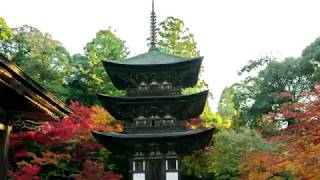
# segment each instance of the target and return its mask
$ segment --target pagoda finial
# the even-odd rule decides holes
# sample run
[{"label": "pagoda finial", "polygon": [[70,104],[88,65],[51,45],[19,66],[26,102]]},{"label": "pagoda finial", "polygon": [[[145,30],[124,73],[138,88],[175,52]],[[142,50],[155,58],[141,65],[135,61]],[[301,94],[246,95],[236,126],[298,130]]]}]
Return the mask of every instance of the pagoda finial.
[{"label": "pagoda finial", "polygon": [[150,20],[150,47],[149,51],[153,50],[157,50],[156,45],[156,43],[157,39],[156,41],[157,36],[156,31],[156,14],[154,10],[154,0],[152,0],[152,8]]}]

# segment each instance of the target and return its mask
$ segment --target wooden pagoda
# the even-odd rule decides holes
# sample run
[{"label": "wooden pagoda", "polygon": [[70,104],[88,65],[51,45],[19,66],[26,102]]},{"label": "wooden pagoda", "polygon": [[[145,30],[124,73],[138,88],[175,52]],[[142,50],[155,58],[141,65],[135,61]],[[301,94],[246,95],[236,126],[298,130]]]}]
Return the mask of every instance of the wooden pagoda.
[{"label": "wooden pagoda", "polygon": [[30,130],[42,123],[49,120],[57,120],[66,115],[69,111],[65,104],[56,97],[33,80],[27,75],[15,64],[10,61],[0,54],[0,179],[5,179],[5,177],[7,166],[7,154],[9,146],[9,137],[12,129],[26,130]]},{"label": "wooden pagoda", "polygon": [[208,91],[206,90],[202,92],[190,95],[181,95],[181,88],[191,87],[197,84],[200,69],[203,57],[189,58],[183,58],[162,53],[156,48],[155,15],[153,4],[151,16],[151,47],[148,52],[122,61],[103,61],[103,64],[113,84],[118,88],[127,91],[127,96],[120,97],[116,97],[100,94],[98,95],[103,105],[117,120],[121,120],[125,126],[124,132],[120,133],[92,132],[96,139],[113,153],[125,155],[128,159],[128,170],[127,179],[134,180],[181,180],[181,155],[189,154],[196,150],[201,149],[207,146],[212,138],[213,128],[194,130],[188,130],[187,125],[188,119],[199,117],[203,110],[207,99]]}]

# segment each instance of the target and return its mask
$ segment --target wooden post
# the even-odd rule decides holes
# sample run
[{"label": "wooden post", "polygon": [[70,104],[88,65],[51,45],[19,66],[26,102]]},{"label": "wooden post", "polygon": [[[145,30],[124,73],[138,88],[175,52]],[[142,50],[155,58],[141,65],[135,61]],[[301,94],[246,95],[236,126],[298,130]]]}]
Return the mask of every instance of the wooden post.
[{"label": "wooden post", "polygon": [[9,139],[12,128],[13,127],[5,124],[0,123],[0,179],[6,179],[7,167],[8,155],[9,143]]}]

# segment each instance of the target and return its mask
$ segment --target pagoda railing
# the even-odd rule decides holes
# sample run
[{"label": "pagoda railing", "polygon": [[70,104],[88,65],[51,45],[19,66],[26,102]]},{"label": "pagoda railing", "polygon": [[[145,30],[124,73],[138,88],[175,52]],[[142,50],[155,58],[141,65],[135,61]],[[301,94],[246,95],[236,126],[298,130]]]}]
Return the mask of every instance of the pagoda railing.
[{"label": "pagoda railing", "polygon": [[128,96],[163,96],[180,95],[181,93],[181,87],[177,86],[173,86],[169,88],[154,87],[150,86],[151,87],[146,86],[148,87],[140,88],[142,87],[136,88],[130,88],[126,89],[127,91]]},{"label": "pagoda railing", "polygon": [[151,123],[142,124],[138,125],[134,122],[129,122],[125,123],[125,131],[128,132],[146,132],[146,133],[154,131],[157,132],[164,132],[180,130],[185,130],[186,128],[186,121],[175,121],[171,124],[166,124],[168,125],[162,124],[158,126],[152,126]]}]

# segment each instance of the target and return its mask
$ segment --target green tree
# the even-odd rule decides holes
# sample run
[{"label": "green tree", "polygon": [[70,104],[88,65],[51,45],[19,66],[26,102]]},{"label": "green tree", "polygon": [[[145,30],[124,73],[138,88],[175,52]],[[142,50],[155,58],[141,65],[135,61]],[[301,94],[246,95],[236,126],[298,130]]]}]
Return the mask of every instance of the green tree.
[{"label": "green tree", "polygon": [[107,74],[104,69],[101,62],[103,60],[114,60],[116,61],[124,59],[129,53],[128,49],[125,44],[125,41],[122,40],[110,29],[106,30],[101,30],[97,32],[96,37],[85,46],[85,51],[84,55],[77,54],[72,57],[71,64],[71,71],[67,78],[67,82],[72,90],[71,99],[76,99],[81,102],[87,105],[99,104],[96,94],[99,93],[106,93],[112,95],[122,95],[124,92],[116,89],[113,85]]},{"label": "green tree", "polygon": [[244,66],[241,72],[251,72],[258,69],[257,75],[253,75],[249,76],[244,80],[239,83],[236,83],[233,87],[235,94],[234,102],[241,116],[242,124],[246,124],[255,127],[260,126],[260,119],[262,115],[278,110],[280,104],[287,102],[294,102],[298,101],[302,92],[311,90],[313,86],[313,81],[312,79],[314,71],[314,67],[310,62],[306,61],[302,58],[287,58],[281,61],[273,59],[263,59],[263,58],[256,61],[250,61],[248,65]]},{"label": "green tree", "polygon": [[194,57],[199,56],[200,53],[197,47],[197,44],[194,39],[194,34],[190,33],[188,28],[186,28],[183,21],[177,18],[171,17],[167,17],[164,21],[159,24],[158,32],[159,36],[158,43],[157,41],[157,46],[160,50],[161,51],[170,54],[185,57]]},{"label": "green tree", "polygon": [[314,71],[312,79],[314,82],[319,83],[320,81],[320,65],[319,67],[320,59],[320,38],[317,38],[317,39],[305,48],[302,52],[302,57],[306,63],[310,63],[314,67]]},{"label": "green tree", "polygon": [[53,39],[50,34],[44,33],[39,30],[38,29],[28,25],[24,25],[13,29],[13,37],[11,41],[2,44],[6,52],[5,53],[28,74],[32,78],[64,100],[69,96],[66,94],[66,90],[63,86],[64,82],[64,76],[68,69],[68,65],[70,58],[69,54],[59,41]]},{"label": "green tree", "polygon": [[1,16],[0,18],[0,53],[4,55],[8,55],[8,50],[6,45],[5,44],[9,42],[10,41],[11,41],[13,35],[12,30],[13,29],[9,28],[5,21]]},{"label": "green tree", "polygon": [[220,98],[218,106],[218,114],[224,119],[232,120],[237,116],[238,112],[235,106],[235,95],[234,91],[232,87],[225,87],[220,97]]},{"label": "green tree", "polygon": [[127,57],[129,53],[128,49],[125,44],[125,41],[121,39],[116,35],[114,31],[109,28],[109,29],[105,30],[101,30],[97,32],[96,36],[92,41],[88,42],[85,48],[85,55],[86,55],[91,59],[96,61],[100,61],[98,62],[99,64],[101,60],[121,60]]},{"label": "green tree", "polygon": [[5,21],[1,16],[0,19],[0,43],[8,41],[12,38],[12,29],[9,27],[8,26]]},{"label": "green tree", "polygon": [[193,177],[193,179],[215,179],[226,180],[239,179],[241,174],[241,165],[242,165],[244,156],[251,152],[275,152],[280,150],[280,144],[272,142],[265,141],[256,131],[248,128],[240,128],[236,130],[232,129],[224,129],[218,132],[215,136],[213,145],[203,151],[198,151],[189,156],[184,157],[182,166],[184,174]]},{"label": "green tree", "polygon": [[317,39],[305,48],[302,52],[302,56],[305,60],[312,61],[320,62],[320,38],[317,38]]},{"label": "green tree", "polygon": [[[192,57],[196,57],[200,55],[200,51],[198,49],[197,44],[194,39],[194,34],[190,33],[188,28],[185,27],[183,20],[173,17],[167,17],[164,21],[160,22],[157,30],[159,35],[159,38],[157,42],[157,48],[162,52],[173,55],[182,57],[186,57],[190,58]],[[204,90],[204,89],[208,89],[208,85],[204,80],[200,80],[194,87],[190,87],[182,89],[182,94],[192,94],[200,92]],[[215,114],[210,111],[209,103],[206,103],[206,106],[202,116],[208,124],[213,124],[212,122],[217,119]],[[219,124],[228,124],[228,122],[219,122]]]},{"label": "green tree", "polygon": [[211,148],[212,150],[208,161],[209,171],[217,175],[218,179],[238,179],[240,174],[240,166],[243,158],[245,154],[256,151],[261,152],[271,152],[276,151],[278,146],[277,144],[265,141],[262,137],[253,130],[242,128],[237,131],[231,129],[221,131],[216,135],[214,144]]}]

